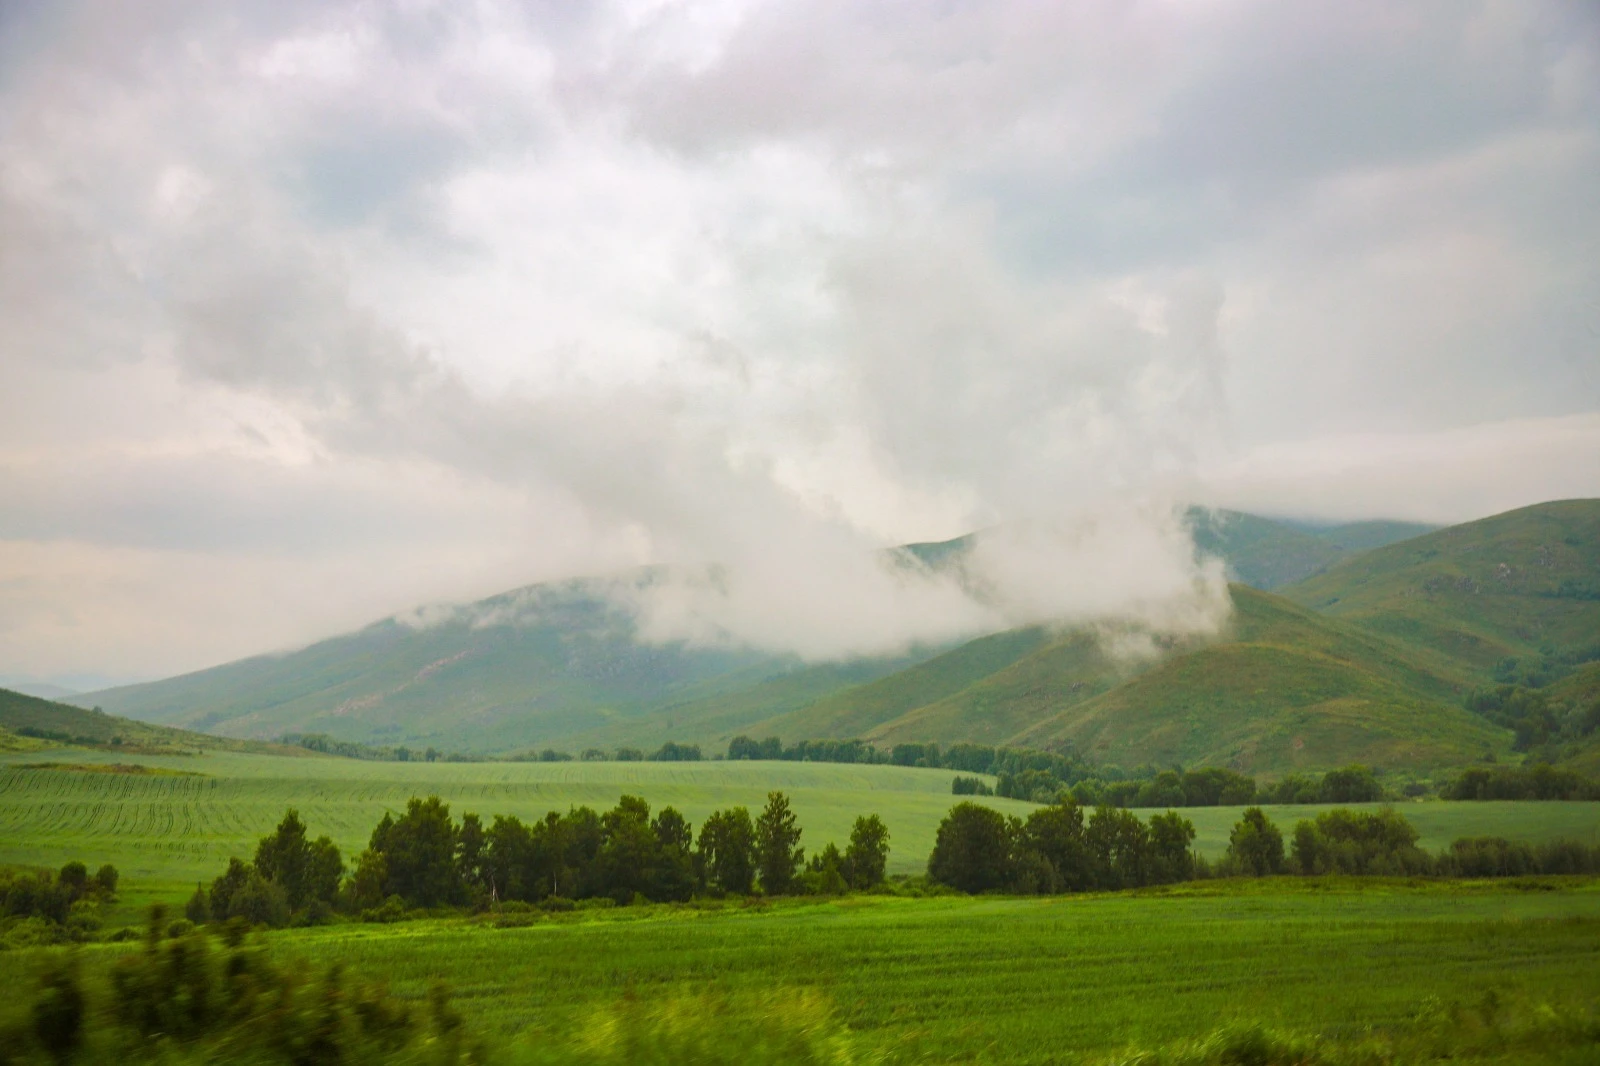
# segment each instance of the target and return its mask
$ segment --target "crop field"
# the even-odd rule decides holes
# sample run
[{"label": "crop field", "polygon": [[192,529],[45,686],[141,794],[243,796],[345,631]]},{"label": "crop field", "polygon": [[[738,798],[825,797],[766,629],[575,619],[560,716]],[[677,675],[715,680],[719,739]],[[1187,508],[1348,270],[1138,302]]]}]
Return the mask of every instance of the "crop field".
[{"label": "crop field", "polygon": [[[894,833],[890,867],[892,873],[921,872],[938,824],[952,802],[950,771],[808,763],[401,763],[220,753],[186,757],[131,757],[91,751],[25,752],[0,758],[0,862],[56,866],[72,858],[117,864],[132,893],[174,892],[216,875],[231,855],[247,856],[290,806],[298,807],[314,834],[329,834],[349,858],[360,851],[383,812],[403,808],[409,796],[438,793],[455,813],[512,814],[528,820],[578,803],[610,808],[624,792],[642,795],[655,807],[675,806],[697,825],[715,809],[742,804],[758,810],[770,789],[788,793],[810,846],[846,841],[855,816],[877,812]],[[54,761],[72,765],[134,763],[177,773],[142,774],[20,768],[22,764]],[[996,807],[1021,814],[1031,806],[1018,801],[990,800]]]},{"label": "crop field", "polygon": [[[247,856],[290,806],[298,807],[314,834],[329,834],[350,859],[364,847],[370,830],[386,810],[398,810],[412,795],[440,794],[456,813],[513,814],[528,820],[578,803],[609,808],[624,791],[643,796],[655,807],[674,805],[696,824],[717,808],[740,804],[757,809],[771,788],[789,793],[809,847],[845,840],[856,815],[877,812],[892,830],[890,873],[922,872],[940,821],[952,804],[951,771],[793,762],[613,763],[397,763],[215,752],[194,756],[133,756],[77,750],[0,754],[0,863],[57,866],[70,859],[117,864],[131,901],[166,898],[218,873],[230,855]],[[1600,844],[1600,803],[1427,803],[1402,807],[1431,850],[1464,835],[1497,835],[1533,841],[1563,837]],[[1183,813],[1197,825],[1197,849],[1210,857],[1222,854],[1239,808],[1189,808]],[[1267,808],[1284,829],[1324,807]],[[1024,816],[1031,804],[987,797],[981,802]],[[109,772],[117,763],[145,766],[151,773]],[[26,765],[52,762],[63,767],[31,769]]]},{"label": "crop field", "polygon": [[[658,906],[538,918],[529,927],[501,928],[468,919],[426,920],[387,926],[343,925],[266,934],[271,951],[321,964],[337,961],[358,973],[382,974],[399,995],[420,999],[434,980],[444,979],[473,1030],[503,1041],[571,1031],[625,998],[651,1001],[697,995],[757,999],[803,990],[824,997],[861,1045],[891,1062],[1041,1063],[1203,1034],[1233,1020],[1345,1036],[1404,1023],[1431,999],[1474,1007],[1489,993],[1508,1001],[1591,1003],[1600,995],[1600,883],[1544,879],[1516,884],[1272,879],[1258,882],[1218,882],[1129,894],[1046,899],[866,897],[711,910]],[[23,979],[37,952],[0,952],[0,982]],[[83,949],[98,959],[135,947],[102,944]]]}]

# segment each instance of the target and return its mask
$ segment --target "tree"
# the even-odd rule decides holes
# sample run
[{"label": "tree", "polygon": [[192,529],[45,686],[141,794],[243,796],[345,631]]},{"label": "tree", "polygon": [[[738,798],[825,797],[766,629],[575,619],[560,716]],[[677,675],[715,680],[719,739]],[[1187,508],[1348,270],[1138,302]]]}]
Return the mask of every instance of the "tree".
[{"label": "tree", "polygon": [[1012,877],[1012,846],[1018,827],[997,811],[971,802],[964,802],[953,807],[938,828],[935,846],[929,860],[928,875],[934,880],[969,893],[1001,889],[1009,885]]},{"label": "tree", "polygon": [[1035,888],[1081,891],[1094,887],[1099,879],[1086,841],[1083,811],[1077,801],[1069,796],[1061,801],[1032,812],[1024,824],[1019,836],[1019,850],[1035,854],[1048,864],[1053,875]]},{"label": "tree", "polygon": [[460,884],[455,865],[456,829],[449,815],[449,808],[435,795],[425,799],[411,798],[404,815],[392,823],[383,834],[382,847],[375,847],[386,859],[388,879],[385,894],[396,894],[420,906],[433,906],[450,901],[458,896]]},{"label": "tree", "polygon": [[249,865],[235,857],[230,859],[228,866],[223,873],[213,880],[209,894],[210,913],[219,920],[230,916],[233,897],[249,879],[254,872]]},{"label": "tree", "polygon": [[803,879],[809,892],[818,895],[843,895],[850,887],[842,871],[844,860],[835,844],[830,842],[811,859]]},{"label": "tree", "polygon": [[115,893],[119,879],[118,871],[114,866],[108,863],[101,866],[96,873],[94,878],[97,891],[103,895],[109,897]]},{"label": "tree", "polygon": [[858,890],[875,887],[885,881],[890,835],[886,826],[876,814],[858,817],[855,821],[841,867],[850,887]]},{"label": "tree", "polygon": [[1258,806],[1245,810],[1241,820],[1233,828],[1227,853],[1244,871],[1257,877],[1282,872],[1284,861],[1284,847],[1281,833]]},{"label": "tree", "polygon": [[1374,802],[1382,799],[1383,793],[1382,787],[1368,768],[1360,765],[1353,765],[1342,769],[1327,772],[1320,783],[1319,798],[1326,803]]},{"label": "tree", "polygon": [[355,909],[366,909],[376,907],[384,901],[388,877],[387,863],[382,853],[368,848],[357,857],[356,866],[349,885],[351,903]]},{"label": "tree", "polygon": [[306,902],[317,901],[332,903],[337,895],[344,872],[344,864],[339,850],[329,837],[323,835],[307,846],[305,869]]},{"label": "tree", "polygon": [[727,893],[748,894],[752,889],[755,869],[754,856],[755,828],[748,810],[743,806],[713,813],[702,825],[697,847],[699,862],[706,885]]},{"label": "tree", "polygon": [[804,860],[804,851],[797,845],[802,835],[787,798],[781,791],[769,792],[766,806],[756,823],[754,852],[762,889],[767,895],[782,895],[790,891],[796,875]]},{"label": "tree", "polygon": [[1148,883],[1151,871],[1152,851],[1148,827],[1129,811],[1103,805],[1096,808],[1086,828],[1085,837],[1096,866],[1097,879],[1100,887],[1113,889],[1139,886]]},{"label": "tree", "polygon": [[267,925],[273,927],[280,927],[287,924],[291,911],[285,890],[276,882],[266,879],[257,870],[249,869],[244,881],[232,895],[227,912],[228,918],[241,918],[253,925]]},{"label": "tree", "polygon": [[306,838],[306,829],[295,808],[289,808],[274,833],[261,839],[255,852],[254,867],[265,879],[276,882],[282,889],[292,909],[300,909],[309,899],[306,872],[309,849]]},{"label": "tree", "polygon": [[621,903],[626,903],[636,895],[650,896],[660,859],[661,845],[649,822],[650,810],[648,803],[639,797],[623,795],[617,807],[602,816],[603,840],[599,854],[599,867],[594,888]]},{"label": "tree", "polygon": [[483,867],[486,839],[480,818],[474,813],[467,813],[463,816],[457,839],[456,863],[459,875],[464,885],[474,888],[481,888],[485,883]]},{"label": "tree", "polygon": [[87,892],[89,884],[89,876],[85,864],[75,860],[65,863],[57,875],[57,884],[67,891],[70,897],[74,901],[84,896]]},{"label": "tree", "polygon": [[692,828],[686,819],[673,808],[667,807],[660,810],[651,826],[658,843],[658,858],[650,898],[665,901],[686,901],[692,897],[696,883],[694,857],[692,852],[693,836]]},{"label": "tree", "polygon": [[196,890],[187,902],[185,908],[185,917],[191,922],[197,925],[202,924],[210,920],[212,916],[208,898],[202,885],[197,883]]},{"label": "tree", "polygon": [[1187,880],[1193,876],[1193,858],[1191,847],[1196,834],[1192,822],[1171,810],[1150,818],[1150,838],[1152,854],[1152,880],[1158,884]]}]

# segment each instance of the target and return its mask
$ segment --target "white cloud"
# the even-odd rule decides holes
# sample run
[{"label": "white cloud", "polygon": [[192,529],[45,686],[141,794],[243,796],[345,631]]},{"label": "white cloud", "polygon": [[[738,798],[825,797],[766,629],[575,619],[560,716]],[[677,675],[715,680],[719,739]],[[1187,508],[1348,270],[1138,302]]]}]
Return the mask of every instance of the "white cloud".
[{"label": "white cloud", "polygon": [[[1588,188],[1600,148],[1600,76],[1593,12],[1560,5],[1295,6],[1238,3],[896,6],[854,3],[264,5],[225,16],[208,4],[70,5],[0,16],[0,478],[9,496],[0,542],[3,671],[172,670],[307,637],[424,599],[465,597],[536,578],[655,561],[722,564],[726,596],[691,587],[648,607],[651,631],[832,655],[1041,617],[1131,619],[1182,632],[1214,617],[1216,584],[1173,531],[1169,503],[1186,495],[1273,510],[1463,518],[1545,488],[1563,495],[1600,493],[1585,420],[1600,408],[1600,289],[1591,263],[1600,220]],[[990,603],[878,569],[878,547],[1028,518],[1071,533],[994,554]],[[124,624],[141,596],[151,624]]]}]

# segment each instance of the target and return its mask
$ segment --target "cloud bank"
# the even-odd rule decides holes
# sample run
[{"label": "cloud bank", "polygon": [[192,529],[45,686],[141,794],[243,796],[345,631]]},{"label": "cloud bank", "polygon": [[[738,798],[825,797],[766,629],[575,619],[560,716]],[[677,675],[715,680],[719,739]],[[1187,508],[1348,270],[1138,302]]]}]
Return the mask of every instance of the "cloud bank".
[{"label": "cloud bank", "polygon": [[[530,581],[651,563],[716,564],[722,591],[681,587],[640,607],[656,639],[726,639],[818,657],[878,650],[1040,618],[1129,620],[1184,633],[1215,618],[1218,584],[1171,516],[1188,499],[1326,516],[1461,519],[1541,497],[1600,493],[1600,285],[1590,259],[1600,233],[1600,21],[1583,5],[1084,4],[1053,12],[1019,2],[908,8],[869,3],[331,4],[8,5],[0,15],[0,620],[0,672],[44,677],[77,670],[148,677],[313,638],[425,600],[472,598]],[[880,567],[884,546],[995,527],[1031,530],[980,550],[987,599]]]}]

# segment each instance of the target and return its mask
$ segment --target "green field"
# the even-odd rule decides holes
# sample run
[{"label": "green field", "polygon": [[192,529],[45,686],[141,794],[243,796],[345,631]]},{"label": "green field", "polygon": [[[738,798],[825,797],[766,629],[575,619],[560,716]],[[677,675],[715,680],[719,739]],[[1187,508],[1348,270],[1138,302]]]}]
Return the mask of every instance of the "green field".
[{"label": "green field", "polygon": [[[923,1062],[1046,1063],[1207,1033],[1235,1020],[1347,1037],[1406,1023],[1430,998],[1476,1006],[1491,989],[1501,1000],[1591,1004],[1600,992],[1600,886],[1591,880],[1503,885],[1277,880],[1198,885],[1136,894],[1046,899],[950,898],[915,900],[867,897],[756,910],[732,906],[714,912],[656,906],[540,919],[533,926],[506,929],[460,918],[388,926],[346,925],[268,934],[272,951],[384,976],[396,993],[420,999],[434,979],[446,980],[472,1028],[500,1039],[540,1040],[587,1024],[593,1013],[620,1003],[699,995],[766,1001],[801,989],[822,995],[846,1025],[862,1061]],[[0,953],[0,981],[24,981],[36,952]],[[101,944],[86,951],[97,960],[131,948]]]},{"label": "green field", "polygon": [[[290,805],[299,808],[314,834],[328,833],[351,859],[386,810],[399,810],[411,796],[438,793],[456,813],[514,814],[526,820],[580,803],[607,809],[625,792],[644,796],[654,807],[675,806],[697,825],[713,810],[737,804],[757,809],[772,788],[789,794],[810,848],[845,840],[856,815],[879,814],[892,830],[891,874],[922,873],[940,821],[953,803],[950,771],[878,766],[780,762],[620,763],[400,763],[211,752],[196,756],[130,756],[101,751],[63,750],[0,755],[0,862],[58,866],[69,859],[114,863],[123,873],[129,899],[175,898],[199,879],[216,876],[231,855],[248,856]],[[1427,803],[1403,805],[1425,848],[1435,850],[1464,835],[1496,835],[1533,841],[1565,837],[1600,844],[1600,803]],[[1239,808],[1191,808],[1184,811],[1197,828],[1197,849],[1212,858],[1222,853]],[[43,761],[82,766],[138,764],[170,772],[142,774],[23,768]],[[1298,806],[1267,809],[1284,828],[1325,808]],[[1032,806],[1016,800],[984,799],[998,809],[1023,816]]]}]

